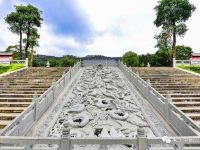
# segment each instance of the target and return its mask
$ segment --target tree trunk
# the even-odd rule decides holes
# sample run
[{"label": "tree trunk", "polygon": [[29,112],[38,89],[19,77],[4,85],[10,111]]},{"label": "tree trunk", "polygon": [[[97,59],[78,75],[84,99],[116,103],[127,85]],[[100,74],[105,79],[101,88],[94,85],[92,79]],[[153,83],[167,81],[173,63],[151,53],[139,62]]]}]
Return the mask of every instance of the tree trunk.
[{"label": "tree trunk", "polygon": [[30,54],[30,64],[29,64],[31,68],[33,65],[34,53],[34,51],[33,46],[32,46]]},{"label": "tree trunk", "polygon": [[28,58],[28,49],[30,45],[29,39],[30,37],[30,24],[28,25],[27,34],[26,33],[27,37],[25,49],[25,57]]},{"label": "tree trunk", "polygon": [[20,35],[19,48],[20,46],[19,51],[20,59],[22,60],[23,59],[22,56],[22,29],[20,27]]},{"label": "tree trunk", "polygon": [[173,26],[173,44],[172,48],[173,52],[173,58],[176,58],[176,23],[174,21]]}]

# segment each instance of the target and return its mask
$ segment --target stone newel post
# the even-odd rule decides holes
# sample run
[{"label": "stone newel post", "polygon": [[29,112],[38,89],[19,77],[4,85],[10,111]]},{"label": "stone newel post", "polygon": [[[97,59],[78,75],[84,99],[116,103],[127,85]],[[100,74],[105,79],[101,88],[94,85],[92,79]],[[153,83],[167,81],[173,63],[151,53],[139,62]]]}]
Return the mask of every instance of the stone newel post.
[{"label": "stone newel post", "polygon": [[137,130],[137,140],[138,138],[137,143],[137,149],[140,150],[147,150],[148,147],[147,138],[146,132],[144,128],[142,127],[138,127]]},{"label": "stone newel post", "polygon": [[62,129],[62,134],[61,139],[60,150],[71,150],[71,146],[70,135],[70,128],[68,126],[64,126]]}]

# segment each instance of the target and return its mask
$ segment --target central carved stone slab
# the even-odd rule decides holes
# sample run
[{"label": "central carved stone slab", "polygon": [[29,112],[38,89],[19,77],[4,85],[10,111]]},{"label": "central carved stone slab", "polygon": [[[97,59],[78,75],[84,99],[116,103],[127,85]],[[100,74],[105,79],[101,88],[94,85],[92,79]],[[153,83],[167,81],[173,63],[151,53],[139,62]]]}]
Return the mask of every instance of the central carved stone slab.
[{"label": "central carved stone slab", "polygon": [[56,122],[49,132],[49,136],[58,137],[62,136],[62,129],[66,127],[70,129],[70,136],[73,137],[136,137],[137,127],[144,127],[148,135],[153,135],[153,134],[142,113],[140,108],[136,104],[134,100],[133,96],[130,90],[121,76],[118,68],[114,67],[104,67],[100,65],[96,67],[86,67],[83,72],[83,73],[68,99],[66,99],[64,106]]}]

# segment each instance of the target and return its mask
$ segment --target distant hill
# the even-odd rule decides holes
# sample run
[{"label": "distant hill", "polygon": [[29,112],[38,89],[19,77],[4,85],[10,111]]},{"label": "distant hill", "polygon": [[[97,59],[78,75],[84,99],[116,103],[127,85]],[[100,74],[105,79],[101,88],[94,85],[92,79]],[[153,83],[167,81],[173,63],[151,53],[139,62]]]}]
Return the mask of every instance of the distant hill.
[{"label": "distant hill", "polygon": [[118,57],[109,57],[101,55],[88,55],[84,57],[79,57],[71,55],[66,55],[62,57],[51,56],[43,55],[35,55],[34,57],[33,66],[37,67],[46,66],[47,62],[48,61],[49,61],[51,66],[54,67],[63,67],[62,62],[65,57],[69,57],[67,58],[70,62],[71,61],[75,62],[81,59],[83,60],[84,59],[115,59],[117,60],[122,58]]},{"label": "distant hill", "polygon": [[87,56],[80,58],[83,59],[119,59],[122,57],[111,57],[100,55],[87,55]]}]

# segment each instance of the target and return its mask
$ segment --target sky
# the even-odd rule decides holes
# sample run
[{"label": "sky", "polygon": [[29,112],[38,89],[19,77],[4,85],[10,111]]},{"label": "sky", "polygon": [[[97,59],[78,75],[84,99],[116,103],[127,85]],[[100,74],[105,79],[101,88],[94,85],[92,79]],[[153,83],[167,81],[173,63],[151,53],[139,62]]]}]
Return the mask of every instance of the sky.
[{"label": "sky", "polygon": [[[155,27],[153,23],[156,17],[154,9],[158,2],[158,0],[58,0],[54,1],[46,0],[0,0],[0,51],[5,50],[10,45],[18,44],[19,38],[17,35],[12,34],[4,20],[5,16],[14,10],[14,5],[25,4],[31,4],[39,8],[42,12],[43,21],[42,26],[39,30],[40,36],[39,47],[35,48],[37,54],[52,55],[56,56],[71,55],[82,56],[91,55],[122,56],[127,51],[133,51],[139,54],[153,53],[158,50],[154,47],[156,43],[154,36],[160,32],[160,29]],[[199,36],[200,34],[200,0],[190,0],[197,8],[187,23],[189,29],[185,36],[177,39],[177,45],[184,45],[192,47],[194,52],[200,52]]]}]

